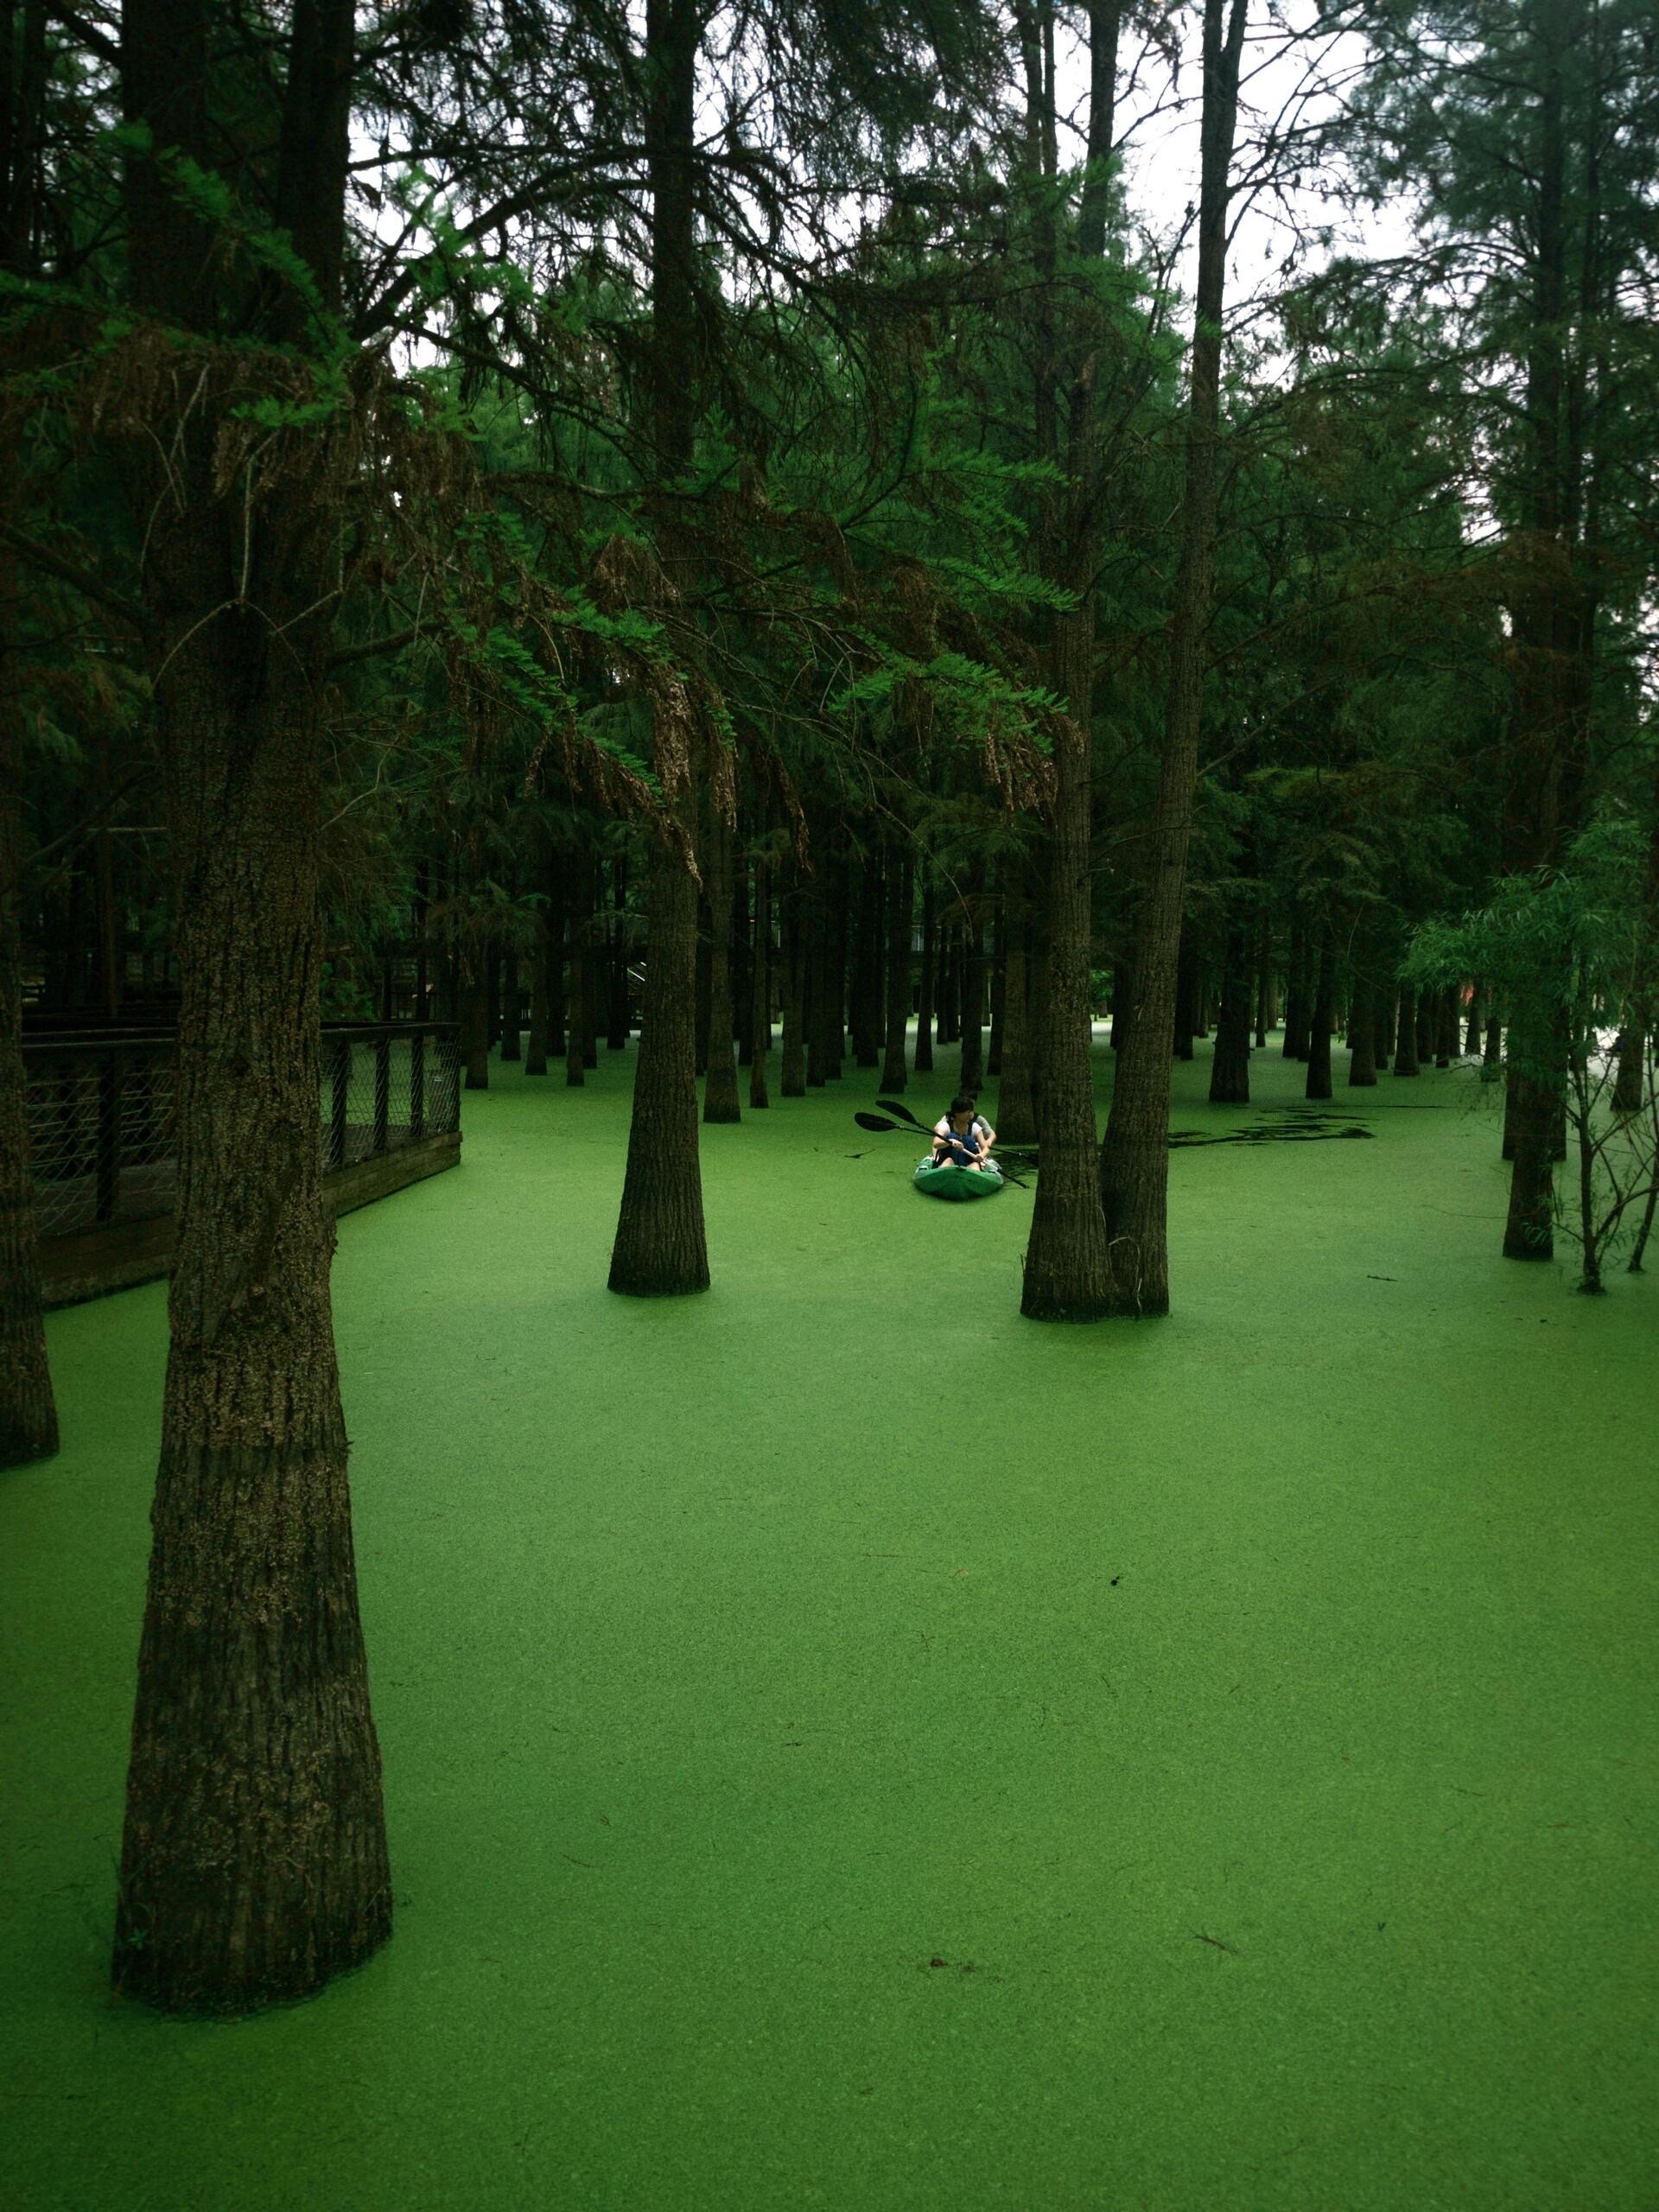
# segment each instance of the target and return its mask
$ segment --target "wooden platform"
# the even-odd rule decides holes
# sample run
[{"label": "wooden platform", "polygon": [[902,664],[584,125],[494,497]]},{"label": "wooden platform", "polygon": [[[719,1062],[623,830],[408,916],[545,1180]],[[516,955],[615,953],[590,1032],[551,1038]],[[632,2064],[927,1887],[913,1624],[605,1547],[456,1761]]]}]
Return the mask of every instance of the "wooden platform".
[{"label": "wooden platform", "polygon": [[[41,1241],[45,1306],[50,1308],[73,1304],[165,1276],[170,1268],[175,1217],[168,1212],[101,1228],[81,1229]],[[336,1217],[460,1163],[461,1132],[450,1131],[435,1134],[325,1174],[323,1192]]]}]

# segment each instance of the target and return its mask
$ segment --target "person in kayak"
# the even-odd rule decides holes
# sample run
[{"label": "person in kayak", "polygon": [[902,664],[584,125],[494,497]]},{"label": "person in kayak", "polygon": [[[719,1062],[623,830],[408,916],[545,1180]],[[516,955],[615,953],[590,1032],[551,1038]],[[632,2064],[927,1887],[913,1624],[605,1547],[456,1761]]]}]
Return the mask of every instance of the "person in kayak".
[{"label": "person in kayak", "polygon": [[952,1164],[981,1172],[991,1169],[990,1149],[995,1141],[995,1130],[976,1111],[974,1098],[961,1093],[953,1100],[948,1113],[934,1127],[933,1166]]}]

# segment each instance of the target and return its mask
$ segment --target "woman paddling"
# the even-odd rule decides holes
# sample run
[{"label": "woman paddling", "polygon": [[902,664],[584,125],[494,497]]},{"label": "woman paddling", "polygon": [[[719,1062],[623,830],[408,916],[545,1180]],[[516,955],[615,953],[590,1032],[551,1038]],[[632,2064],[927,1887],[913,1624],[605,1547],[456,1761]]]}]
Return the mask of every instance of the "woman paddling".
[{"label": "woman paddling", "polygon": [[976,1113],[974,1098],[965,1093],[955,1097],[948,1112],[934,1127],[932,1166],[953,1165],[981,1172],[993,1169],[990,1154],[996,1137],[994,1128]]}]

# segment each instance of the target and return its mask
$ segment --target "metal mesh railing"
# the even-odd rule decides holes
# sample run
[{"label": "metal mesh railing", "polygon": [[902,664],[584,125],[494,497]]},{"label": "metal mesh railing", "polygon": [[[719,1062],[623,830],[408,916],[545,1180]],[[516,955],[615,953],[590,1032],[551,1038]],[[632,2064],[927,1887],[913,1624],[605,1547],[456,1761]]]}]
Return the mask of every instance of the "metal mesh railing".
[{"label": "metal mesh railing", "polygon": [[456,1026],[357,1026],[325,1029],[322,1042],[320,1098],[324,1172],[351,1166],[459,1126],[460,1072]]},{"label": "metal mesh railing", "polygon": [[[173,1124],[175,1042],[169,1034],[113,1033],[26,1039],[23,1052],[30,1156],[40,1236],[51,1237],[166,1215],[175,1203],[176,1163]],[[324,1173],[351,1166],[459,1126],[460,1077],[456,1028],[452,1023],[327,1027],[321,1038],[321,1139]]]}]

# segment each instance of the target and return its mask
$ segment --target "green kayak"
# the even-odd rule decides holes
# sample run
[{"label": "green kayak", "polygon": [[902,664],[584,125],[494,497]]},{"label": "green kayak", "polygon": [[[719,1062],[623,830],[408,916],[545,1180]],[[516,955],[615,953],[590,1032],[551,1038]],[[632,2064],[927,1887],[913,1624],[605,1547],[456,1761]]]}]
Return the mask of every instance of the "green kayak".
[{"label": "green kayak", "polygon": [[964,1168],[953,1164],[933,1166],[931,1157],[919,1162],[912,1176],[916,1188],[925,1194],[951,1201],[970,1200],[995,1194],[1004,1187],[1004,1179],[994,1167],[984,1170]]}]

